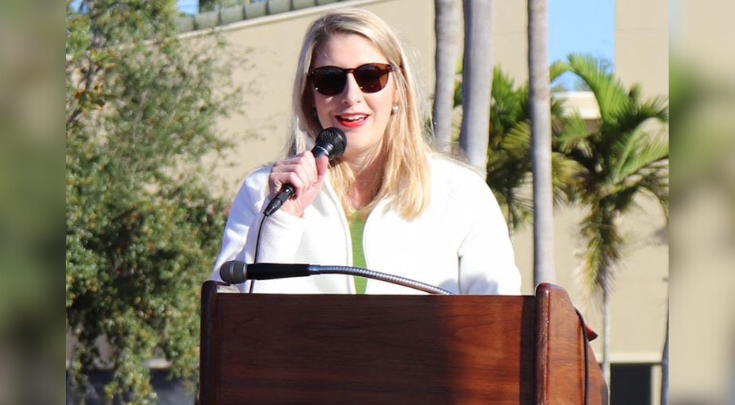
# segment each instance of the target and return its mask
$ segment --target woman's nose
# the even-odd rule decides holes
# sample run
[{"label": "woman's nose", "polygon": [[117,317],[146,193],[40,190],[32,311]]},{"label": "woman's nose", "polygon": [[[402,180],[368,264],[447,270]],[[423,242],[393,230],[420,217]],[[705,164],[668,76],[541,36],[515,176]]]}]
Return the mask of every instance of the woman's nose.
[{"label": "woman's nose", "polygon": [[353,74],[349,73],[347,76],[345,87],[342,94],[342,103],[346,105],[352,105],[357,103],[362,100],[362,91],[357,83]]}]

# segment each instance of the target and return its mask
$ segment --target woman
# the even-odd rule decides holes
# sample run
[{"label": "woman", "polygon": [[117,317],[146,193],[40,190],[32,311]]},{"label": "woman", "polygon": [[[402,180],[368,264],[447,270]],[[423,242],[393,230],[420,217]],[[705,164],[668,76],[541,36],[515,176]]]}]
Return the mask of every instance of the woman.
[{"label": "woman", "polygon": [[[413,76],[401,45],[388,25],[370,12],[356,9],[334,11],[319,18],[308,29],[300,54],[293,92],[295,123],[289,157],[256,171],[246,179],[233,204],[226,228],[222,250],[215,265],[214,278],[218,280],[218,269],[226,260],[242,260],[252,264],[262,209],[284,184],[293,184],[296,194],[262,224],[257,262],[352,265],[408,278],[463,294],[519,294],[520,278],[503,216],[493,195],[481,178],[467,168],[431,152],[423,133],[423,118]],[[256,281],[253,291],[269,293],[339,293],[408,294],[421,292],[384,282],[339,275]],[[325,157],[315,159],[310,150],[319,131],[329,127],[337,127],[347,135],[347,148],[342,157],[331,162]]]}]

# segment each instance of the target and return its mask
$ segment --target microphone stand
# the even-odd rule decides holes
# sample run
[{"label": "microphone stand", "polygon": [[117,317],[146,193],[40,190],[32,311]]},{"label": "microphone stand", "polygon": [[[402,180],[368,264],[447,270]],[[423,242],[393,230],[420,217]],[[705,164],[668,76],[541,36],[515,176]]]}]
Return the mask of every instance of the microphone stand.
[{"label": "microphone stand", "polygon": [[[398,285],[433,294],[442,295],[452,295],[452,293],[444,289],[424,283],[406,278],[398,276],[366,269],[346,266],[308,266],[311,274],[337,274],[357,276],[372,279],[378,280]],[[314,271],[310,268],[315,267]]]},{"label": "microphone stand", "polygon": [[220,278],[228,284],[239,284],[249,280],[252,284],[256,280],[269,280],[327,274],[336,274],[356,276],[382,281],[425,292],[430,294],[447,295],[453,295],[450,291],[418,281],[399,276],[356,267],[336,265],[321,265],[274,263],[259,263],[247,264],[241,261],[228,261],[220,267]]}]

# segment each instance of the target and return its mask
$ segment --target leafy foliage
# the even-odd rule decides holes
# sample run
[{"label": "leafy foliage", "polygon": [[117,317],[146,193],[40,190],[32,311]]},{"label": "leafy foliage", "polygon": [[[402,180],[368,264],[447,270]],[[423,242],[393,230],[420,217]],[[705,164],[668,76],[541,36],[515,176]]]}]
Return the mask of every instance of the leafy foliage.
[{"label": "leafy foliage", "polygon": [[[208,11],[218,10],[223,9],[228,7],[241,6],[251,3],[251,0],[199,0],[199,8],[201,12]],[[264,1],[266,0],[259,0]],[[253,2],[257,1],[252,1]]]},{"label": "leafy foliage", "polygon": [[[495,67],[491,91],[491,104],[487,172],[486,182],[493,191],[507,219],[510,232],[516,231],[533,220],[533,205],[531,196],[527,190],[531,180],[531,140],[528,84],[516,88],[514,81],[498,67]],[[562,202],[566,200],[566,192],[575,172],[576,164],[560,153],[554,152],[552,156],[552,179],[555,192],[555,202]],[[561,101],[552,99],[551,107],[552,121],[552,135],[556,138],[567,124],[567,119],[563,114],[564,107]],[[553,81],[564,72],[563,66],[555,63],[550,66],[550,80]],[[455,106],[461,104],[461,85],[455,87]]]},{"label": "leafy foliage", "polygon": [[598,104],[601,117],[599,126],[591,130],[585,128],[581,118],[573,116],[559,137],[560,151],[577,164],[579,169],[570,194],[579,202],[588,208],[588,213],[581,223],[582,235],[586,244],[583,275],[590,291],[607,290],[611,285],[614,273],[614,266],[618,262],[624,242],[619,227],[619,219],[634,206],[636,197],[647,193],[659,202],[668,221],[668,184],[668,140],[663,132],[654,132],[649,125],[652,121],[660,124],[668,122],[668,109],[664,98],[641,99],[641,89],[636,85],[627,90],[598,60],[586,55],[570,55],[564,69],[579,76],[592,91]]},{"label": "leafy foliage", "polygon": [[[214,130],[214,123],[233,106],[233,94],[216,95],[213,90],[219,80],[229,80],[227,72],[216,67],[209,53],[194,53],[174,36],[176,10],[174,1],[109,0],[83,1],[74,7],[67,0],[66,83],[66,327],[76,340],[69,370],[74,385],[83,389],[94,367],[112,367],[113,379],[105,388],[105,400],[144,404],[155,400],[144,361],[159,357],[170,360],[172,377],[191,377],[196,373],[199,320],[198,293],[218,250],[225,219],[223,202],[212,197],[204,185],[200,159],[207,153],[219,151],[227,146]],[[110,345],[108,353],[99,353],[100,336]]]}]

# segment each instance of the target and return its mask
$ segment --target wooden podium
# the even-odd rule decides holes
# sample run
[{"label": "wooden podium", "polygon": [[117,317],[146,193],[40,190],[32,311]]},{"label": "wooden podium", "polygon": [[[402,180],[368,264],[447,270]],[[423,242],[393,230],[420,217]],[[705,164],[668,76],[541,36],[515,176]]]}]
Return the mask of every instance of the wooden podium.
[{"label": "wooden podium", "polygon": [[[226,404],[585,404],[585,383],[590,404],[607,404],[607,389],[591,348],[584,338],[582,325],[565,291],[559,286],[539,284],[535,296],[466,296],[292,295],[238,294],[219,292],[217,283],[209,280],[202,287],[201,353],[199,399],[202,405]],[[588,364],[585,368],[585,345]]]}]

